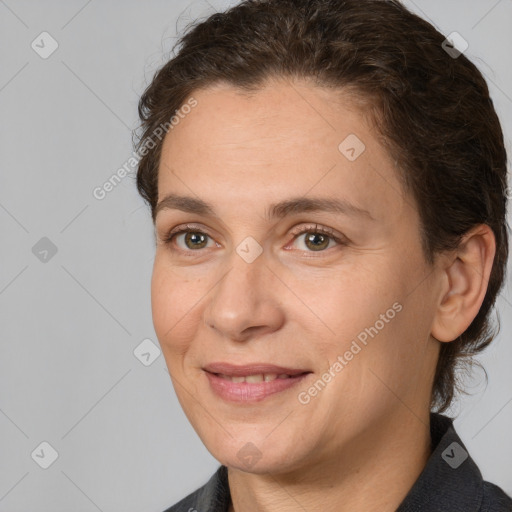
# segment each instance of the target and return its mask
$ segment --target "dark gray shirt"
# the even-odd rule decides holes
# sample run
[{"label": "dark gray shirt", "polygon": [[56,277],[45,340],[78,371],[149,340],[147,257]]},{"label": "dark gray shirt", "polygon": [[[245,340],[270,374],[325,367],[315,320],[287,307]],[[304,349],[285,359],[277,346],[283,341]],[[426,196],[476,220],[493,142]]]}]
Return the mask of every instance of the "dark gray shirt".
[{"label": "dark gray shirt", "polygon": [[[430,422],[432,453],[424,469],[396,512],[512,512],[512,499],[499,487],[491,483],[484,481],[478,468],[469,455],[463,443],[454,429],[452,420],[444,415],[431,413]],[[226,467],[221,465],[207,483],[164,512],[227,512],[230,502],[230,494]]]}]

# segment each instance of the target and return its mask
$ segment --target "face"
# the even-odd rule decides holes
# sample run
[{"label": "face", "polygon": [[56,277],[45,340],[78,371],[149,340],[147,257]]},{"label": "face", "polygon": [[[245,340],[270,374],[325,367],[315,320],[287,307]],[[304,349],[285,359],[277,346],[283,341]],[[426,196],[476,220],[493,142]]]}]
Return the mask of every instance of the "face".
[{"label": "face", "polygon": [[402,190],[394,163],[349,95],[297,82],[277,81],[248,96],[225,84],[194,92],[197,105],[167,135],[164,142],[158,177],[159,205],[155,223],[157,243],[152,282],[153,323],[179,400],[186,415],[209,451],[223,464],[255,473],[292,471],[328,460],[369,435],[377,435],[383,417],[407,422],[412,410],[427,412],[437,352],[430,334],[438,288],[436,271],[427,264],[421,249],[419,217],[413,200]]}]

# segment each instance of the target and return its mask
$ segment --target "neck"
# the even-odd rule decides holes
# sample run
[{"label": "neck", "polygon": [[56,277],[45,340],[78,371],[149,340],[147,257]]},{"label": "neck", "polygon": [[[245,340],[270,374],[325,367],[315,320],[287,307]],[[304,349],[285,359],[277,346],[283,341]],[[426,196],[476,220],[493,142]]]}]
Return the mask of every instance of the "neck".
[{"label": "neck", "polygon": [[400,417],[390,417],[350,442],[348,446],[331,452],[328,459],[310,466],[303,466],[290,472],[275,474],[252,474],[233,468],[227,470],[232,503],[228,512],[295,512],[299,510],[318,510],[321,505],[322,512],[361,512],[371,510],[382,512],[395,512],[423,470],[431,453],[431,443],[428,413],[420,419],[405,408]]}]

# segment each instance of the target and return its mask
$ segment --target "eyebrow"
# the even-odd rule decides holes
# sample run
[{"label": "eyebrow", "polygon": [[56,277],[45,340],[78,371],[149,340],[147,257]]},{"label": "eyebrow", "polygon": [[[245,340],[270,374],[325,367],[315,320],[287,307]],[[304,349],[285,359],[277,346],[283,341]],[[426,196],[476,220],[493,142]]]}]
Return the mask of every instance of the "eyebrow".
[{"label": "eyebrow", "polygon": [[[371,220],[375,220],[370,212],[351,203],[346,200],[317,197],[308,198],[304,197],[296,197],[272,204],[266,213],[266,218],[269,220],[276,218],[283,218],[287,216],[307,212],[326,212],[354,216],[358,216],[365,217]],[[167,209],[176,209],[184,212],[213,217],[218,217],[213,206],[211,204],[200,199],[189,196],[182,196],[174,194],[169,194],[158,203],[155,209],[155,218],[160,211]]]}]

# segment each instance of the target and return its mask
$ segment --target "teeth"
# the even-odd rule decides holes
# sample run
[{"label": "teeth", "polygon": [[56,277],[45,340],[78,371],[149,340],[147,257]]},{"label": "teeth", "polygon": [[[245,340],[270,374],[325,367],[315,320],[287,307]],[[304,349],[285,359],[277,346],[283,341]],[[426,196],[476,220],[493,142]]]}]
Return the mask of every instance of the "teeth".
[{"label": "teeth", "polygon": [[225,379],[235,383],[247,382],[250,383],[269,382],[277,379],[278,378],[283,379],[291,377],[286,374],[276,375],[278,374],[259,374],[244,376],[231,376],[223,374],[218,374],[218,376]]},{"label": "teeth", "polygon": [[258,374],[256,375],[249,375],[245,377],[245,381],[249,383],[263,382],[264,375],[262,374]]}]

